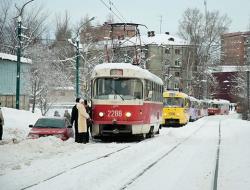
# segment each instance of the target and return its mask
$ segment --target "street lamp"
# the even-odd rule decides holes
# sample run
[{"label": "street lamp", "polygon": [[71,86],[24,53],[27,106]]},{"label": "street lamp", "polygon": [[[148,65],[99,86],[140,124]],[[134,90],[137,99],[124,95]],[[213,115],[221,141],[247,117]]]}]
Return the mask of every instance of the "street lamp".
[{"label": "street lamp", "polygon": [[79,59],[80,53],[79,49],[80,50],[79,46],[80,40],[79,34],[81,30],[82,27],[91,21],[95,19],[95,17],[93,17],[91,18],[80,26],[77,31],[75,39],[72,40],[75,41],[76,45],[74,45],[76,49],[76,97],[79,97]]},{"label": "street lamp", "polygon": [[17,35],[18,39],[17,54],[17,66],[16,83],[16,109],[19,109],[20,107],[20,103],[19,99],[20,95],[20,72],[21,56],[21,44],[22,37],[21,39],[22,33],[22,16],[23,10],[26,5],[35,0],[30,0],[23,5],[21,9],[19,9],[16,7],[18,9],[19,13],[20,14],[16,17],[14,18],[17,18]]},{"label": "street lamp", "polygon": [[[250,94],[249,90],[250,86],[250,80],[249,82],[250,78],[250,71],[249,70],[250,68],[248,68],[247,73],[247,109],[248,109],[247,113],[250,114],[250,101],[249,97],[250,99]],[[249,117],[250,117],[249,115],[248,117]],[[250,118],[249,118],[247,119],[250,119]]]},{"label": "street lamp", "polygon": [[20,103],[19,105],[20,90],[20,73],[21,51],[21,28],[22,30],[21,24],[22,26],[21,19],[21,15],[19,15],[17,19],[18,23],[17,34],[18,38],[17,55],[17,66],[16,83],[16,109],[20,109],[19,108]]}]

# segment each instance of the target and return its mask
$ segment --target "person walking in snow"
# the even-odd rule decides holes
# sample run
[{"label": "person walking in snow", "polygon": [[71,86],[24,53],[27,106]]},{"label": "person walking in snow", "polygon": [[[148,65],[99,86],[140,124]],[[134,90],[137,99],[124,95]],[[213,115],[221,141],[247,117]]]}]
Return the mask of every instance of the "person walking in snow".
[{"label": "person walking in snow", "polygon": [[87,143],[88,141],[88,134],[87,119],[89,119],[89,115],[86,111],[86,109],[84,105],[84,100],[82,99],[80,99],[79,104],[78,102],[76,106],[78,110],[78,128],[79,142],[82,143]]},{"label": "person walking in snow", "polygon": [[65,110],[64,115],[65,118],[70,122],[71,121],[71,117],[69,112],[67,111],[69,110]]},{"label": "person walking in snow", "polygon": [[77,142],[79,142],[78,125],[78,114],[77,103],[79,103],[80,98],[76,98],[76,103],[74,107],[72,108],[71,115],[71,120],[70,120],[72,127],[74,124],[75,138],[75,142],[79,143]]},{"label": "person walking in snow", "polygon": [[[2,140],[3,130],[4,120],[1,108],[0,106],[0,140]],[[0,105],[1,107],[1,103],[0,101]]]},{"label": "person walking in snow", "polygon": [[58,111],[56,110],[54,113],[54,117],[60,117],[60,115]]}]

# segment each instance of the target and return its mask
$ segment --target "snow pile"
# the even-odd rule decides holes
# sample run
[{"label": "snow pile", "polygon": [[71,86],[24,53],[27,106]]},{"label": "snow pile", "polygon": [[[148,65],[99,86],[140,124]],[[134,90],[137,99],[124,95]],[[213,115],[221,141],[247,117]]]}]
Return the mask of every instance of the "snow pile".
[{"label": "snow pile", "polygon": [[30,129],[29,126],[30,124],[34,124],[39,117],[41,117],[41,114],[37,113],[33,113],[29,111],[12,109],[13,108],[6,108],[4,107],[0,109],[2,109],[3,115],[5,122],[3,132],[3,142],[5,143],[11,141],[18,141],[22,140],[26,138],[28,133]]}]

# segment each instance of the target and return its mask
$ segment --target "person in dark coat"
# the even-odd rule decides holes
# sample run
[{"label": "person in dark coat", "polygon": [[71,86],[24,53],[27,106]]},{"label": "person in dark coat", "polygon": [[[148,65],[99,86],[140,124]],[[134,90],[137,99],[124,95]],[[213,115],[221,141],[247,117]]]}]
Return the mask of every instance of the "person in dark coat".
[{"label": "person in dark coat", "polygon": [[[2,140],[3,130],[4,120],[1,108],[0,106],[0,140]],[[1,102],[0,105],[1,107]]]},{"label": "person in dark coat", "polygon": [[60,117],[60,115],[58,111],[56,110],[54,113],[54,117]]},{"label": "person in dark coat", "polygon": [[74,107],[72,108],[71,117],[71,123],[72,127],[74,124],[75,134],[75,142],[80,142],[78,130],[78,114],[77,103],[79,103],[80,99],[81,98],[76,98],[76,103]]},{"label": "person in dark coat", "polygon": [[86,111],[89,115],[89,119],[87,119],[87,142],[89,142],[89,137],[90,135],[88,134],[92,132],[92,109],[88,104],[87,100],[84,100],[84,104]]}]

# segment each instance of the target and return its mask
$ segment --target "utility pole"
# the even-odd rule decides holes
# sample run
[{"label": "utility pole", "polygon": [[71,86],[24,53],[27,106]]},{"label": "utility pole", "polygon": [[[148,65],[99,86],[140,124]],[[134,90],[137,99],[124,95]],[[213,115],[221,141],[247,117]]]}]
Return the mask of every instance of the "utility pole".
[{"label": "utility pole", "polygon": [[21,59],[21,54],[22,42],[21,44],[22,36],[22,14],[23,10],[26,5],[35,0],[30,0],[23,5],[21,9],[19,9],[16,7],[18,9],[19,13],[20,14],[16,17],[17,19],[17,35],[18,39],[17,56],[17,66],[16,83],[16,109],[19,109],[20,107],[20,100],[19,102],[20,96],[20,75]]},{"label": "utility pole", "polygon": [[21,29],[22,25],[21,18],[20,14],[17,19],[18,20],[18,24],[17,33],[18,39],[17,56],[17,66],[16,83],[16,109],[19,109],[20,107],[20,103],[19,99],[20,95],[20,72],[21,56],[21,31],[22,33]]},{"label": "utility pole", "polygon": [[76,40],[76,97],[79,97],[79,54],[80,56],[79,51],[79,37],[77,37]]},{"label": "utility pole", "polygon": [[[248,66],[247,75],[247,106],[248,110],[247,113],[250,114],[250,99],[249,101],[250,95],[249,89],[250,87],[250,83],[249,85],[250,81],[249,83],[250,77],[250,73],[249,68],[250,66]],[[248,119],[250,119],[249,117]]]},{"label": "utility pole", "polygon": [[79,65],[80,49],[79,45],[80,43],[80,32],[82,27],[91,21],[95,19],[95,17],[93,17],[87,21],[80,26],[77,31],[76,38],[74,40],[76,43],[76,47],[75,45],[76,49],[76,80],[75,78],[76,82],[76,97],[79,97],[79,93],[80,95],[79,90]]},{"label": "utility pole", "polygon": [[160,35],[161,33],[162,21],[162,15],[160,15]]}]

